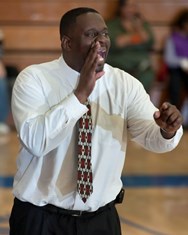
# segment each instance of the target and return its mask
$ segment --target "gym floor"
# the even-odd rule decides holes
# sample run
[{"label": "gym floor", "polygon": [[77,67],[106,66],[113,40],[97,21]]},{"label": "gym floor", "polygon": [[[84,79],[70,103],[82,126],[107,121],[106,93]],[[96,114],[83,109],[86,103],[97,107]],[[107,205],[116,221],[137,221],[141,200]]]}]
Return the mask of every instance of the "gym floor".
[{"label": "gym floor", "polygon": [[[133,142],[128,142],[128,150],[124,168],[122,174],[122,178],[125,189],[125,197],[123,203],[117,206],[121,221],[122,229],[122,235],[188,235],[188,225],[187,221],[188,217],[188,162],[187,158],[188,148],[188,132],[184,130],[184,134],[180,143],[176,149],[168,153],[162,154],[156,154],[145,150]],[[13,177],[16,171],[16,157],[18,150],[18,142],[15,131],[11,131],[11,133],[7,136],[9,139],[8,143],[0,145],[0,235],[8,235],[8,220],[13,201],[12,188]]]}]

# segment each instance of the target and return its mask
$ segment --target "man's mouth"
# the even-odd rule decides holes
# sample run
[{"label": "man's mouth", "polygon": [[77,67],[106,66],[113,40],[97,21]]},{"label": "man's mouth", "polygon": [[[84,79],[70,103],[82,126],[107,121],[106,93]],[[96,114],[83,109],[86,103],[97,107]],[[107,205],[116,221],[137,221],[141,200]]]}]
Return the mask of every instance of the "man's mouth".
[{"label": "man's mouth", "polygon": [[99,61],[97,67],[96,72],[99,72],[103,70],[104,65],[106,57],[106,48],[102,47],[104,48],[101,47],[97,52],[97,53],[99,57]]},{"label": "man's mouth", "polygon": [[106,57],[106,49],[104,48],[99,48],[98,52],[96,53],[99,55],[99,59],[100,61],[104,61]]}]

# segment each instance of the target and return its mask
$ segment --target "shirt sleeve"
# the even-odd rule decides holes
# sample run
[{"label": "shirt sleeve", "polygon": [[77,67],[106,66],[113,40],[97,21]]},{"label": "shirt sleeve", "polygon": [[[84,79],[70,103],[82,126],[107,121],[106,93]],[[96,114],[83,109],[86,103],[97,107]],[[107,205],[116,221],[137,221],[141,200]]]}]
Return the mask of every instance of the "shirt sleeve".
[{"label": "shirt sleeve", "polygon": [[128,114],[128,127],[132,140],[136,142],[146,149],[153,152],[161,153],[170,151],[174,149],[178,144],[180,140],[183,133],[182,127],[179,129],[174,137],[170,139],[164,139],[160,131],[160,127],[155,123],[153,116],[154,113],[157,109],[151,101],[149,95],[145,91],[142,85],[139,81],[134,81],[132,85],[135,89],[131,89],[129,97]]},{"label": "shirt sleeve", "polygon": [[[44,92],[45,87],[42,86],[38,79],[30,71],[26,70],[21,72],[16,81],[14,85],[12,96],[12,111],[13,117],[18,134],[20,140],[22,144],[29,152],[35,156],[41,157],[56,148],[61,143],[63,139],[67,138],[73,130],[75,126],[78,119],[88,110],[86,106],[80,103],[74,94],[73,91],[66,95],[63,99],[51,106],[46,99]],[[51,95],[51,100],[56,98],[56,94],[48,94]]]}]

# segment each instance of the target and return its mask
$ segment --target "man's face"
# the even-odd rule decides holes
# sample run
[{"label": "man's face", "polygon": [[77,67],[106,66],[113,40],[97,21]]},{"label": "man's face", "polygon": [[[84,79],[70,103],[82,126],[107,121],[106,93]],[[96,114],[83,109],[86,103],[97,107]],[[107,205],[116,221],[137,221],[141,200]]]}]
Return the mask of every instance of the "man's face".
[{"label": "man's face", "polygon": [[80,71],[84,63],[87,56],[92,45],[98,41],[100,45],[100,47],[98,51],[98,53],[100,57],[100,62],[98,63],[97,70],[95,71],[99,71],[103,70],[103,67],[107,57],[110,45],[110,40],[108,34],[108,30],[106,25],[103,19],[99,14],[95,13],[87,13],[81,15],[77,17],[76,24],[73,30],[71,31],[70,29],[71,47],[71,52],[72,63],[74,67],[77,71]]}]

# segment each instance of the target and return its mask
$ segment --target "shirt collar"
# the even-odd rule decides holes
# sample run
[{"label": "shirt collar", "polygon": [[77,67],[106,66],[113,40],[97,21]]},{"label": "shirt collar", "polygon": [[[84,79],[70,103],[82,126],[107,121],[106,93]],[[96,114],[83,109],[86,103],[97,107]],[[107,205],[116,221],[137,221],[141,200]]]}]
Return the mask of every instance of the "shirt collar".
[{"label": "shirt collar", "polygon": [[74,70],[69,66],[67,64],[64,59],[62,55],[59,58],[59,62],[58,60],[60,68],[62,68],[62,76],[64,75],[65,78],[67,78],[67,80],[72,87],[75,87],[76,83],[77,84],[80,74],[80,73],[75,70]]}]

